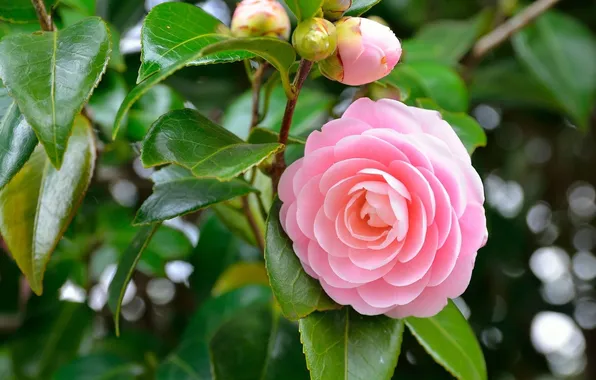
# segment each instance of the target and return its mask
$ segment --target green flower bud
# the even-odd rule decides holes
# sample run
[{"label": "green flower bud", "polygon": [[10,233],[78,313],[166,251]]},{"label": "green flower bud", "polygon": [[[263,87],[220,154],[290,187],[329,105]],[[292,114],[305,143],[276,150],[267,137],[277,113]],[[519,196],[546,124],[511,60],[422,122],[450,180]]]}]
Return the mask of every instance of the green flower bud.
[{"label": "green flower bud", "polygon": [[352,0],[325,0],[323,4],[322,9],[326,18],[332,20],[339,20],[343,15],[352,5]]},{"label": "green flower bud", "polygon": [[337,44],[336,28],[331,22],[321,18],[313,18],[304,21],[297,26],[292,37],[292,42],[295,48],[301,57],[308,60],[316,62],[323,60],[333,54],[336,50]]}]

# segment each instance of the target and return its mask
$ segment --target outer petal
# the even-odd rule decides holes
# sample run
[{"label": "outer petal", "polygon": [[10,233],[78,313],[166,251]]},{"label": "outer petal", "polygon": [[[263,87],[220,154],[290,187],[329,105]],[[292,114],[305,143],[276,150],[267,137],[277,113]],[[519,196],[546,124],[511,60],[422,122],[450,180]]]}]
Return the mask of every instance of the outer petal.
[{"label": "outer petal", "polygon": [[397,306],[385,314],[388,316],[394,318],[402,318],[411,317],[426,318],[431,317],[439,313],[447,304],[447,298],[440,293],[436,288],[428,287],[422,292],[423,293],[411,302],[405,305]]},{"label": "outer petal", "polygon": [[365,315],[379,315],[385,313],[392,308],[378,308],[370,305],[361,298],[356,289],[346,289],[334,288],[322,280],[321,284],[326,293],[336,302],[339,304],[352,306],[358,313]]},{"label": "outer petal", "polygon": [[358,119],[353,119],[345,117],[339,119],[333,120],[324,125],[321,131],[315,131],[310,134],[306,142],[305,151],[305,155],[308,155],[321,148],[333,146],[340,140],[345,137],[353,135],[360,135],[364,132],[372,128],[372,127],[365,122]]},{"label": "outer petal", "polygon": [[429,273],[419,280],[409,285],[403,286],[395,286],[388,283],[383,279],[381,279],[368,283],[357,288],[359,294],[365,302],[374,307],[391,307],[397,305],[404,305],[409,303],[416,299],[423,291],[427,285],[430,277]]}]

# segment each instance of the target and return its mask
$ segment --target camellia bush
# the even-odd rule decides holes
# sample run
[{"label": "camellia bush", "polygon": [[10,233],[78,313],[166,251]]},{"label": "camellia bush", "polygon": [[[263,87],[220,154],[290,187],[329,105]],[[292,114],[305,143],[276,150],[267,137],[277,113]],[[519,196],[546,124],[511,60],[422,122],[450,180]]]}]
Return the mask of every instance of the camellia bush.
[{"label": "camellia bush", "polygon": [[[437,376],[477,380],[489,378],[482,350],[457,301],[469,286],[479,250],[489,241],[483,181],[472,164],[471,154],[488,143],[483,127],[469,114],[471,77],[476,70],[490,71],[474,88],[491,100],[502,90],[510,97],[542,101],[582,130],[589,125],[596,85],[596,63],[587,60],[564,66],[556,57],[574,58],[571,49],[583,49],[586,56],[596,57],[594,38],[579,21],[551,9],[556,2],[541,0],[526,6],[504,1],[468,19],[444,20],[426,24],[411,38],[392,30],[382,18],[367,14],[381,0],[245,0],[233,5],[231,22],[223,23],[204,7],[182,2],[160,2],[144,17],[140,31],[140,57],[124,51],[125,44],[101,2],[90,0],[0,0],[0,203],[2,328],[10,333],[0,348],[0,379],[223,379],[391,379],[399,376],[403,336],[409,333],[431,359],[445,368]],[[517,57],[486,68],[483,63],[497,48],[510,44]],[[534,89],[520,82],[516,93],[510,91],[522,66]],[[201,70],[198,83],[181,80],[193,70]],[[223,65],[230,68],[223,77],[215,71]]]}]

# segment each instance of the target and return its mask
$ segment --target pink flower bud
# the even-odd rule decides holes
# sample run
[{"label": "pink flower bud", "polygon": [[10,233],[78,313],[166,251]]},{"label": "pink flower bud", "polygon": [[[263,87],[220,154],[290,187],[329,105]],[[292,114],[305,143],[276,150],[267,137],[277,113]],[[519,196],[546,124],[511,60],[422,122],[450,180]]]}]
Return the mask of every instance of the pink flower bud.
[{"label": "pink flower bud", "polygon": [[288,15],[283,6],[276,0],[244,0],[238,4],[233,16],[231,27],[232,33],[237,37],[257,37],[266,36],[277,37],[285,40],[289,40],[291,25]]},{"label": "pink flower bud", "polygon": [[322,74],[328,78],[349,85],[356,86],[374,82],[388,75],[399,61],[402,51],[400,42],[389,28],[369,19],[353,17],[346,17],[336,23],[337,39],[337,49],[334,55],[319,63]]}]

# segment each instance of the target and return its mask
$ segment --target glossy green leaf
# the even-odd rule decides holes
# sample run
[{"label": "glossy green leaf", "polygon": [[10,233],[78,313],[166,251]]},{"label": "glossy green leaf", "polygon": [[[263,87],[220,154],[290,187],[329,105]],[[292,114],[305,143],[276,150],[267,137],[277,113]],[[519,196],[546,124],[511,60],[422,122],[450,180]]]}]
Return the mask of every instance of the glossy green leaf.
[{"label": "glossy green leaf", "polygon": [[470,116],[464,113],[455,113],[446,111],[440,108],[435,102],[430,99],[418,99],[417,104],[422,108],[439,111],[445,121],[447,121],[454,130],[470,154],[471,155],[477,147],[481,147],[486,146],[487,140],[485,132],[476,120]]},{"label": "glossy green leaf", "polygon": [[[0,20],[16,23],[30,23],[37,22],[37,15],[30,0],[0,0]],[[59,0],[44,0],[47,10],[51,9]]]},{"label": "glossy green leaf", "polygon": [[261,162],[282,148],[281,144],[248,144],[244,142],[234,134],[215,124],[196,111],[189,109],[173,111],[163,116],[154,124],[144,140],[141,157],[143,164],[148,167],[170,163],[174,163],[188,168],[197,177],[215,178],[221,180],[229,180],[235,177]]},{"label": "glossy green leaf", "polygon": [[[91,17],[58,32],[45,32],[28,35],[22,34],[10,35],[0,41],[0,74],[6,87],[14,98],[25,117],[44,147],[51,162],[58,169],[61,165],[71,132],[74,119],[91,95],[106,68],[111,50],[109,32],[105,23],[99,18]],[[23,75],[23,67],[27,67],[27,75]]]},{"label": "glossy green leaf", "polygon": [[325,0],[284,0],[288,7],[296,17],[298,21],[308,19],[314,17],[320,10]]},{"label": "glossy green leaf", "polygon": [[257,286],[249,286],[226,293],[219,297],[210,299],[204,303],[194,316],[183,334],[183,338],[177,349],[168,356],[164,362],[159,365],[156,376],[156,380],[195,380],[200,379],[215,380],[212,376],[209,349],[209,342],[221,325],[225,323],[236,315],[242,314],[250,305],[269,305],[271,301],[271,292],[267,287]]},{"label": "glossy green leaf", "polygon": [[[43,307],[40,302],[30,301],[26,321],[19,331],[20,339],[14,339],[11,345],[13,368],[17,379],[50,379],[57,368],[74,359],[83,345],[83,338],[86,332],[90,330],[93,314],[86,304],[63,302],[57,302],[57,294],[53,294]],[[40,301],[45,297],[40,297],[35,300]]]},{"label": "glossy green leaf", "polygon": [[142,62],[137,80],[138,84],[153,74],[179,62],[185,61],[185,65],[205,65],[209,64],[233,62],[252,57],[252,54],[244,54],[237,52],[228,52],[206,56],[196,56],[202,49],[215,41],[211,39],[200,38],[206,35],[212,35],[222,32],[226,29],[221,22],[195,5],[175,2],[167,2],[154,7],[144,21],[142,33]]},{"label": "glossy green leaf", "polygon": [[404,61],[409,63],[423,61],[432,61],[444,63],[450,65],[456,65],[472,47],[488,20],[490,15],[488,12],[481,12],[479,15],[468,20],[440,20],[423,26],[412,39],[407,40],[403,42],[404,57]]},{"label": "glossy green leaf", "polygon": [[[160,180],[156,181],[152,195],[143,203],[136,216],[134,224],[138,225],[149,224],[170,219],[196,211],[214,204],[248,194],[257,191],[246,182],[236,179],[225,182],[209,178],[200,179],[193,176],[188,170],[185,176],[164,181]],[[159,171],[181,170],[167,167]]]},{"label": "glossy green leaf", "polygon": [[409,100],[414,102],[417,98],[424,97],[431,98],[441,107],[446,110],[453,112],[466,112],[469,105],[469,98],[467,89],[463,80],[457,73],[457,72],[448,66],[432,62],[418,62],[415,64],[400,64],[391,72],[390,77],[399,78],[393,80],[409,85],[410,95]]},{"label": "glossy green leaf", "polygon": [[120,313],[122,302],[127,286],[145,249],[148,245],[156,231],[160,225],[160,223],[141,227],[134,239],[130,244],[123,255],[118,265],[116,273],[109,286],[108,293],[108,304],[114,316],[116,335],[120,334],[119,322],[120,318]]},{"label": "glossy green leaf", "polygon": [[[270,37],[253,37],[251,38],[233,38],[224,40],[206,47],[200,52],[204,56],[208,56],[215,53],[232,52],[238,51],[251,53],[264,59],[277,69],[280,74],[281,81],[288,98],[292,93],[289,77],[289,73],[290,69],[296,60],[296,53],[292,45],[278,38]],[[307,2],[312,0],[303,0]]]},{"label": "glossy green leaf", "polygon": [[2,189],[21,168],[29,158],[37,144],[37,139],[33,131],[19,110],[17,105],[7,93],[6,89],[0,84],[0,189]]},{"label": "glossy green leaf", "polygon": [[569,16],[552,11],[538,18],[535,23],[523,29],[512,38],[513,46],[517,55],[528,70],[558,101],[562,107],[582,130],[587,128],[596,97],[596,67],[593,63],[596,52],[596,40],[588,28]]},{"label": "glossy green leaf", "polygon": [[318,281],[308,275],[304,270],[292,247],[293,243],[283,230],[280,222],[279,215],[281,207],[281,203],[278,199],[271,208],[267,224],[265,256],[266,265],[270,280],[271,286],[276,298],[279,303],[284,314],[289,320],[296,320],[303,318],[317,310],[328,310],[335,309],[340,307],[327,296]]},{"label": "glossy green leaf", "polygon": [[[297,103],[292,124],[291,134],[295,137],[304,136],[316,129],[318,129],[324,124],[328,117],[334,101],[333,96],[319,90],[308,88],[303,88]],[[252,93],[246,92],[231,104],[226,111],[223,123],[224,127],[244,139],[248,138],[252,112]],[[269,129],[279,133],[287,99],[282,88],[277,86],[272,92],[270,96],[270,105],[267,112],[259,124],[259,127]]]},{"label": "glossy green leaf", "polygon": [[505,59],[480,68],[474,71],[470,87],[470,96],[474,102],[487,102],[496,103],[508,107],[536,107],[554,110],[564,112],[556,98],[539,82],[530,75],[524,67],[514,59]]},{"label": "glossy green leaf", "polygon": [[112,128],[119,108],[127,93],[127,87],[126,82],[122,75],[112,70],[108,70],[91,97],[88,104],[87,109],[94,122],[99,125],[103,134],[109,138],[112,134]]},{"label": "glossy green leaf", "polygon": [[161,116],[170,111],[185,108],[184,103],[184,98],[170,87],[163,84],[158,84],[153,87],[136,102],[131,109],[128,115],[127,138],[131,141],[140,141],[144,138],[154,122]]},{"label": "glossy green leaf", "polygon": [[357,17],[363,14],[369,10],[382,0],[352,0],[352,4],[346,13],[345,16]]},{"label": "glossy green leaf", "polygon": [[[211,216],[201,227],[201,234],[197,245],[190,260],[195,269],[190,278],[191,287],[196,295],[197,302],[201,302],[211,294],[214,285],[222,273],[230,266],[239,262],[255,262],[262,261],[262,252],[255,247],[256,243],[250,245],[240,239],[237,233],[233,233],[217,216]],[[244,215],[238,213],[237,217],[242,220],[245,220]]]},{"label": "glossy green leaf", "polygon": [[212,360],[214,379],[251,380],[255,379],[270,380],[284,379],[291,380],[303,380],[308,378],[308,373],[305,361],[300,346],[300,339],[297,326],[282,317],[268,305],[255,305],[221,326],[210,342],[210,352]]},{"label": "glossy green leaf", "polygon": [[91,355],[80,357],[61,367],[53,376],[51,380],[131,380],[136,379],[138,375],[142,374],[144,370],[140,365],[111,354],[91,354]]},{"label": "glossy green leaf", "polygon": [[436,316],[428,318],[418,318],[410,317],[405,320],[407,326],[418,341],[433,358],[438,363],[444,367],[456,378],[462,380],[478,380],[487,379],[486,367],[482,351],[470,326],[451,300],[448,305]]},{"label": "glossy green leaf", "polygon": [[[253,144],[276,143],[279,139],[279,134],[271,130],[266,128],[259,127],[253,129],[250,133],[248,140],[249,143]],[[293,144],[300,144],[304,145],[307,141],[303,138],[299,137],[295,137],[289,136],[287,143],[288,145]]]},{"label": "glossy green leaf", "polygon": [[300,331],[307,363],[312,380],[340,379],[344,380],[371,379],[386,380],[391,379],[400,354],[404,325],[402,320],[392,319],[385,316],[377,316],[373,317],[360,315],[349,307],[345,307],[341,310],[314,313],[299,321]]},{"label": "glossy green leaf", "polygon": [[38,148],[20,171],[0,192],[0,230],[18,265],[27,278],[34,292],[41,295],[43,288],[43,277],[46,265],[57,244],[70,222],[83,198],[92,177],[96,153],[92,131],[88,121],[82,117],[76,117],[72,137],[64,157],[62,168],[59,172],[49,163],[43,151]]},{"label": "glossy green leaf", "polygon": [[[159,83],[182,68],[190,64],[199,58],[203,57],[201,51],[197,51],[189,55],[186,55],[168,66],[151,75],[131,90],[121,105],[114,123],[113,134],[113,139],[117,136],[119,129],[132,105],[155,85]],[[208,34],[197,37],[196,40],[207,45],[228,39],[230,38],[220,35],[212,34]],[[235,56],[239,60],[251,58],[252,56],[241,54],[236,54],[232,51],[227,53],[230,57]]]}]

